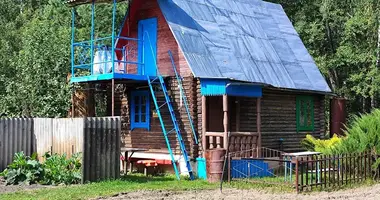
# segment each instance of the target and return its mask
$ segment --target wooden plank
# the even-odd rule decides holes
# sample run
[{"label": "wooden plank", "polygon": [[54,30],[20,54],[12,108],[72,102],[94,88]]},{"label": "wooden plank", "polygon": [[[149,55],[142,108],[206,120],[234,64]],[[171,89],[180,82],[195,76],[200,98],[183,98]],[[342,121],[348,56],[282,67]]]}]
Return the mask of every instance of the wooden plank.
[{"label": "wooden plank", "polygon": [[206,129],[207,124],[206,103],[206,96],[202,96],[202,115],[201,119],[202,123],[202,149],[204,159],[205,157],[205,152],[207,148],[206,145],[206,133],[207,129]]},{"label": "wooden plank", "polygon": [[261,98],[257,98],[256,105],[256,110],[257,108],[256,114],[257,112],[256,120],[257,120],[256,122],[258,138],[257,139],[257,144],[258,154],[257,156],[261,155],[262,140],[261,131]]},{"label": "wooden plank", "polygon": [[259,136],[258,133],[254,132],[231,132],[231,136]]},{"label": "wooden plank", "polygon": [[206,132],[205,135],[207,137],[213,136],[214,137],[223,137],[224,133],[225,132]]}]

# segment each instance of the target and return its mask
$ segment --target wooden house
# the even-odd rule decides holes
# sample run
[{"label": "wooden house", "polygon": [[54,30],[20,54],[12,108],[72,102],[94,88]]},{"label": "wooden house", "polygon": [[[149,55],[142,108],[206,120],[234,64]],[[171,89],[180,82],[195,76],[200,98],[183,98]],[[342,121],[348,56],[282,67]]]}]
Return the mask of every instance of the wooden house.
[{"label": "wooden house", "polygon": [[[264,147],[290,152],[301,150],[300,142],[308,133],[318,137],[325,133],[324,99],[331,93],[330,88],[280,5],[257,0],[133,0],[126,2],[130,5],[122,25],[113,23],[113,31],[117,25],[121,26],[119,34],[114,31],[110,37],[96,39],[91,33],[91,40],[79,42],[74,40],[75,33],[73,28],[73,61],[71,82],[77,84],[88,83],[90,89],[99,84],[107,85],[108,115],[121,116],[123,120],[123,147],[144,148],[149,151],[133,154],[137,158],[185,160],[181,167],[181,171],[189,171],[186,160],[204,156],[206,150],[217,148],[238,151]],[[92,3],[93,12],[97,3],[104,2],[113,3],[114,9],[121,0],[69,0],[69,5],[73,6],[73,27],[75,26],[75,6],[86,3]],[[163,82],[158,86],[166,88],[169,99],[164,94],[159,94],[152,84],[161,78]],[[89,56],[83,63],[75,53],[85,51]],[[106,50],[103,45],[107,39],[112,43]],[[180,82],[175,76],[180,75]],[[170,107],[173,109],[174,121]],[[178,130],[170,131],[178,126]],[[112,58],[108,60],[103,57]]]}]

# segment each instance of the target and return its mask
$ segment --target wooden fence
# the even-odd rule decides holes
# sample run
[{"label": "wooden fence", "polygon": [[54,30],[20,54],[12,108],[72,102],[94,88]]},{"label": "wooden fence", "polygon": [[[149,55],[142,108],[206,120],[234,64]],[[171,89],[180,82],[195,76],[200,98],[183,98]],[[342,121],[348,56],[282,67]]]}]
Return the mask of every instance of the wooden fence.
[{"label": "wooden fence", "polygon": [[363,182],[367,179],[373,179],[380,170],[373,170],[372,165],[376,157],[369,152],[365,153],[355,154],[347,154],[328,156],[323,155],[300,158],[296,159],[296,165],[295,169],[296,175],[296,181],[295,185],[298,192],[310,190],[318,188],[320,189],[327,188],[338,188],[342,186]]},{"label": "wooden fence", "polygon": [[31,155],[33,152],[37,152],[41,161],[43,156],[47,152],[62,154],[69,156],[75,153],[83,152],[82,182],[119,178],[120,164],[119,160],[120,152],[120,136],[121,126],[119,117],[112,117],[110,118],[79,118],[57,119],[44,118],[26,119],[0,119],[0,171],[2,171],[11,163],[15,153],[22,151],[27,155]]},{"label": "wooden fence", "polygon": [[35,118],[34,121],[34,129],[33,129],[36,140],[36,151],[38,155],[40,160],[42,160],[42,156],[47,152],[62,154],[66,153],[65,154],[70,157],[72,154],[82,152],[83,150],[82,144],[83,142],[84,122],[84,118],[64,118],[60,119],[42,118]]}]

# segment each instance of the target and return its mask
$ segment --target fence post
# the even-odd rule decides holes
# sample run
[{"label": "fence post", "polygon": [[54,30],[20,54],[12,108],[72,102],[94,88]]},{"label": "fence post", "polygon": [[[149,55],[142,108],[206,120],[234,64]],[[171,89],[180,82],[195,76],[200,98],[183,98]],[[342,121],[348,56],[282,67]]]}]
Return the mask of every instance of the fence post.
[{"label": "fence post", "polygon": [[228,170],[227,168],[228,172],[228,183],[232,182],[231,181],[231,155],[229,152],[227,156],[229,157],[227,157],[228,161]]},{"label": "fence post", "polygon": [[296,183],[295,181],[296,186],[296,190],[298,194],[299,192],[299,160],[297,156],[296,159],[296,164],[295,168],[296,172],[295,171],[296,181],[295,179]]}]

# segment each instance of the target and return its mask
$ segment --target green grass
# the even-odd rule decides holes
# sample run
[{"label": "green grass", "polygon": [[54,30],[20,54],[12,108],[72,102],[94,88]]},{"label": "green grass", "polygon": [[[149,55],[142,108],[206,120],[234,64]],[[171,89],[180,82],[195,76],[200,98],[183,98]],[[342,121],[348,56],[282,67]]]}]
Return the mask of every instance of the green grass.
[{"label": "green grass", "polygon": [[[174,176],[148,177],[140,175],[133,175],[114,181],[109,181],[80,185],[65,186],[53,188],[48,188],[33,190],[16,192],[14,193],[0,194],[0,199],[5,200],[42,199],[40,200],[49,199],[86,199],[100,197],[111,196],[120,193],[122,193],[143,190],[158,190],[177,191],[200,190],[210,190],[219,188],[219,183],[211,184],[203,180],[199,180],[191,181],[183,179],[181,181],[177,181]],[[295,192],[289,186],[281,185],[275,185],[263,183],[253,183],[248,181],[234,181],[230,184],[224,183],[223,188],[252,189],[264,189],[270,192]]]},{"label": "green grass", "polygon": [[103,196],[111,196],[123,192],[127,192],[143,190],[166,190],[175,191],[196,190],[213,189],[217,188],[217,184],[210,184],[202,180],[190,181],[186,180],[178,181],[172,176],[154,177],[146,177],[138,175],[132,175],[134,176],[129,176],[120,180],[95,183],[80,185],[65,186],[53,188],[48,188],[3,194],[0,194],[0,200],[37,199],[45,200],[56,199],[85,199]]}]

